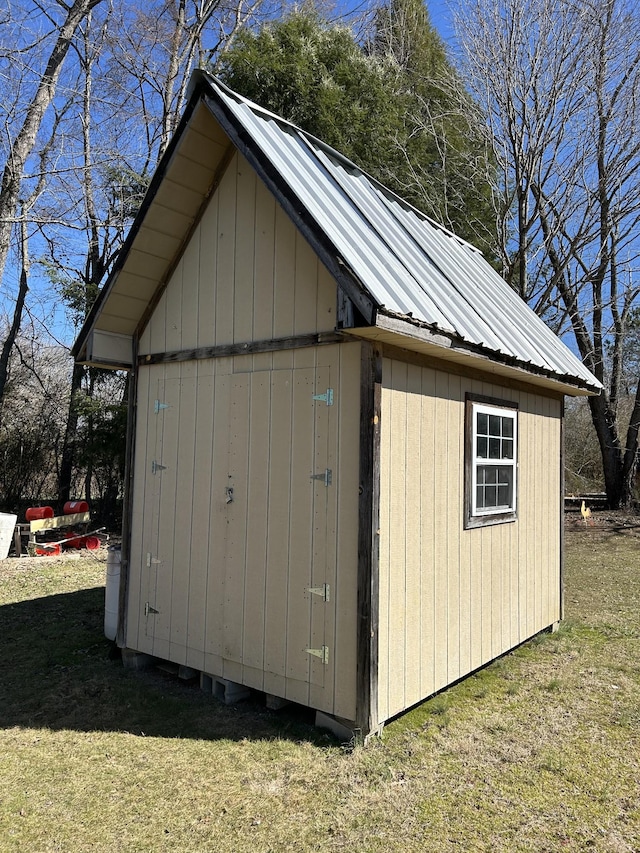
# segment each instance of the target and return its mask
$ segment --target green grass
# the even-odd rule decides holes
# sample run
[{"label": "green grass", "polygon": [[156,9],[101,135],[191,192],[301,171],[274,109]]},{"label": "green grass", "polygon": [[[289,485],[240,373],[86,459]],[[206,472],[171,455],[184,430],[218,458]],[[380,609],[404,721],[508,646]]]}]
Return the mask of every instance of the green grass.
[{"label": "green grass", "polygon": [[256,702],[228,707],[161,673],[130,673],[109,656],[110,644],[102,637],[105,555],[1,562],[0,571],[0,851],[97,851],[181,851],[386,851],[537,851],[593,851],[631,853],[640,849],[640,540],[632,534],[581,532],[567,535],[566,620],[558,633],[544,635],[394,721],[368,747],[348,750],[311,726],[309,713],[295,708],[272,713]]}]

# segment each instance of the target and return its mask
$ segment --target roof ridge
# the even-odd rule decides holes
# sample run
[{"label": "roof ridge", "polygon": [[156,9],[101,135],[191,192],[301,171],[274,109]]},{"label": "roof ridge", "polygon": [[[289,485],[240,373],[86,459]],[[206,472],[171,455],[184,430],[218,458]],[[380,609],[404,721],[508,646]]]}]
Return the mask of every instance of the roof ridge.
[{"label": "roof ridge", "polygon": [[406,209],[412,211],[435,228],[453,238],[456,242],[482,255],[480,249],[462,238],[442,224],[413,205],[378,179],[371,175],[348,157],[319,138],[288,119],[271,111],[257,103],[233,90],[218,77],[202,69],[193,69],[187,93],[189,97],[200,79],[207,84],[217,86],[228,96],[243,104],[257,114],[262,114],[282,126],[289,128],[297,133],[310,145],[318,147],[330,156],[344,165],[362,175],[384,194],[390,197]]}]

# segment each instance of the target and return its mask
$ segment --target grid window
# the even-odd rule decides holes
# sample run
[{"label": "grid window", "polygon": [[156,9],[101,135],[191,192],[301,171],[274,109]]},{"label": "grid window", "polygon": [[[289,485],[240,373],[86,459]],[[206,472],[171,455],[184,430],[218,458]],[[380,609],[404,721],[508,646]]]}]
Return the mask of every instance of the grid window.
[{"label": "grid window", "polygon": [[468,484],[470,522],[475,518],[479,521],[508,520],[515,518],[516,506],[517,448],[517,409],[475,402],[470,402],[468,427],[472,433],[467,445],[471,453],[470,464],[467,469],[472,482]]}]

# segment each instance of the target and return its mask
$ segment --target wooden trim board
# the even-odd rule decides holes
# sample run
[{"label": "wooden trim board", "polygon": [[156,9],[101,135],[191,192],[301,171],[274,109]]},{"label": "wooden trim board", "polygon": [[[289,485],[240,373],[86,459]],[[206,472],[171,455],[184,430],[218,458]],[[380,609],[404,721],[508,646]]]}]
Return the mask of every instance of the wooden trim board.
[{"label": "wooden trim board", "polygon": [[263,340],[219,345],[143,355],[136,358],[139,365],[149,365],[229,357],[234,356],[273,352],[340,343],[348,339],[338,333],[312,333],[310,334]]},{"label": "wooden trim board", "polygon": [[364,738],[378,728],[378,640],[379,554],[380,474],[380,427],[382,364],[381,348],[363,343],[361,361],[360,427],[360,486],[358,542],[357,610],[357,701],[356,724]]}]

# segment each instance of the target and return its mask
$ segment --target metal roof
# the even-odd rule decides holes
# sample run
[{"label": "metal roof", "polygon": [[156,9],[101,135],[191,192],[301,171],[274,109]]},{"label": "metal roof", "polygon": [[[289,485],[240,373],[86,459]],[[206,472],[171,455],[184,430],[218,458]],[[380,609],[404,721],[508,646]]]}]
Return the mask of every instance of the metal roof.
[{"label": "metal roof", "polygon": [[480,360],[483,369],[527,374],[531,381],[548,382],[569,393],[598,393],[602,386],[582,363],[504,281],[477,250],[403,201],[336,151],[299,128],[231,91],[215,78],[199,70],[192,75],[188,107],[155,176],[114,269],[82,329],[73,350],[77,358],[90,360],[90,341],[95,330],[131,338],[145,321],[154,290],[167,276],[207,199],[229,145],[241,151],[272,191],[370,325],[351,331],[465,364]]},{"label": "metal roof", "polygon": [[457,341],[517,362],[524,368],[572,380],[597,393],[602,385],[576,356],[517,295],[482,256],[480,252],[402,200],[316,138],[231,91],[216,79],[206,76],[212,91],[282,176],[320,228],[328,236],[344,262],[375,300],[378,311],[452,337]]}]

